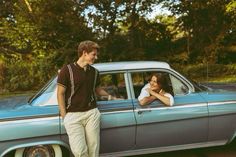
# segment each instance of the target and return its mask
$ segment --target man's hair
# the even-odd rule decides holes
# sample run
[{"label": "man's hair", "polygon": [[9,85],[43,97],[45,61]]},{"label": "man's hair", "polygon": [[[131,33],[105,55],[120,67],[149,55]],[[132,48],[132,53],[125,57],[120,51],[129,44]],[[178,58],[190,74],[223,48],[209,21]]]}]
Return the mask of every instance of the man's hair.
[{"label": "man's hair", "polygon": [[95,42],[88,40],[84,41],[83,41],[79,43],[78,48],[78,57],[81,57],[83,53],[83,51],[87,52],[88,53],[92,52],[94,49],[98,50],[100,48],[98,44]]}]

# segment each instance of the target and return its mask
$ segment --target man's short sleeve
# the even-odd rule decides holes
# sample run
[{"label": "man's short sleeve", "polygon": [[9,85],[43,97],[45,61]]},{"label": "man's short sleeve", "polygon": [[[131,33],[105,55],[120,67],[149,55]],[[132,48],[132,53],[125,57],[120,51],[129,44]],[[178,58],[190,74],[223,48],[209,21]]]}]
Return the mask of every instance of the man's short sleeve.
[{"label": "man's short sleeve", "polygon": [[62,86],[66,88],[66,86],[67,88],[70,82],[69,81],[69,72],[67,66],[66,65],[62,67],[58,75],[57,84]]},{"label": "man's short sleeve", "polygon": [[100,84],[100,78],[99,73],[97,69],[94,69],[98,72],[96,72],[97,74],[98,75],[94,77],[96,77],[96,82],[95,87],[97,88]]}]

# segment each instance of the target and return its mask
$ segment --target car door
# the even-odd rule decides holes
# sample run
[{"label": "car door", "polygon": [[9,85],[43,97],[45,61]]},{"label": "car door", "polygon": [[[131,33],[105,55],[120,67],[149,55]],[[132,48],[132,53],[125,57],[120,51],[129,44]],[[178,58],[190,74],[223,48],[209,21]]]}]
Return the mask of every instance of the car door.
[{"label": "car door", "polygon": [[97,96],[98,107],[101,113],[101,139],[100,152],[101,154],[115,152],[124,151],[129,150],[134,148],[135,144],[135,133],[136,123],[133,108],[132,100],[129,92],[128,91],[129,89],[127,75],[125,72],[118,72],[114,73],[106,73],[100,74],[100,86],[111,95],[116,98],[113,100],[108,100],[108,97],[103,97]]},{"label": "car door", "polygon": [[[132,96],[134,97],[135,117],[137,121],[136,140],[136,149],[140,149],[173,146],[189,144],[207,142],[208,118],[208,113],[207,104],[203,98],[197,93],[192,90],[190,85],[180,76],[171,71],[167,71],[163,70],[156,70],[141,72],[132,72],[131,76],[133,88],[133,92]],[[145,80],[147,74],[153,72],[157,73],[161,73],[165,76],[168,81],[168,85],[173,92],[175,104],[171,107],[164,106],[161,102],[157,100],[153,102],[145,107],[141,107],[138,102],[137,98],[139,93],[141,89],[140,87],[144,85],[147,80]]]}]

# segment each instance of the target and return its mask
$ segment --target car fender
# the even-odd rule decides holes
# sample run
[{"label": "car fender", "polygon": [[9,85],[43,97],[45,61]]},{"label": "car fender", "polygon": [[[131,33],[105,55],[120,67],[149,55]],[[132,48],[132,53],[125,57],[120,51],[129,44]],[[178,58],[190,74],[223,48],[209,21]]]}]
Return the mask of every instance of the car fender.
[{"label": "car fender", "polygon": [[62,141],[58,140],[49,140],[47,141],[33,142],[21,144],[17,144],[13,146],[10,147],[4,151],[0,154],[0,157],[2,157],[8,153],[14,150],[21,148],[29,147],[39,145],[49,145],[56,144],[64,147],[68,149],[68,150],[70,149],[69,145]]},{"label": "car fender", "polygon": [[227,143],[228,144],[229,144],[235,140],[236,140],[236,129],[233,135],[229,140]]}]

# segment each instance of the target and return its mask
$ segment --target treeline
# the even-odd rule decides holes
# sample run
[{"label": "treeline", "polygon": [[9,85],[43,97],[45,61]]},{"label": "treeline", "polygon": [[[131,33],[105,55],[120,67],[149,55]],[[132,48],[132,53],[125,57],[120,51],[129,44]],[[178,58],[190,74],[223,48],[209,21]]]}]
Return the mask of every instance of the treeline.
[{"label": "treeline", "polygon": [[[220,69],[229,68],[225,74],[235,75],[235,65],[229,65],[236,62],[236,0],[208,0],[204,1],[184,0],[177,1],[173,0],[139,0],[135,1],[125,0],[117,0],[113,1],[107,0],[100,1],[94,0],[85,0],[81,1],[69,0],[58,0],[54,1],[44,0],[1,0],[0,6],[0,92],[4,92],[22,90],[36,90],[52,77],[62,65],[77,59],[76,47],[79,42],[86,39],[97,41],[101,46],[99,61],[101,62],[131,60],[154,60],[165,61],[177,67],[189,67],[187,68],[179,68],[187,75],[192,75],[190,68],[199,69],[198,74],[205,73],[206,70],[201,68],[201,65],[213,65],[217,65]],[[152,18],[150,18],[159,8],[163,11]],[[200,76],[193,75],[193,77],[201,79]]]}]

